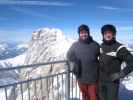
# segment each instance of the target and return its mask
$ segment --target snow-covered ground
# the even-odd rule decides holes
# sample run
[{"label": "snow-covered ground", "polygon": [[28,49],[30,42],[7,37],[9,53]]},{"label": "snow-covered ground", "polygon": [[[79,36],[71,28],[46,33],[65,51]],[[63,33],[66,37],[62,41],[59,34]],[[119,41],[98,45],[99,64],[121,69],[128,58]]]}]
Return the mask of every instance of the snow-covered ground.
[{"label": "snow-covered ground", "polygon": [[23,53],[15,57],[4,60],[0,60],[0,64],[4,67],[7,67],[6,64],[11,64],[12,66],[10,67],[15,66],[16,66],[24,64],[25,59],[26,55],[26,53]]}]

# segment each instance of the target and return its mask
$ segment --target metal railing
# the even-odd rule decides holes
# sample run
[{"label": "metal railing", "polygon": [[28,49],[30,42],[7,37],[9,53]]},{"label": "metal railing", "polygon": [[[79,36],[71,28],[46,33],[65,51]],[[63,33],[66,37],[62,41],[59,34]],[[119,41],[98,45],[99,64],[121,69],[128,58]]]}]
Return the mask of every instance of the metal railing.
[{"label": "metal railing", "polygon": [[[16,70],[15,71],[26,69],[30,69],[35,70],[40,67],[40,69],[42,68],[46,68],[50,67],[50,70],[54,68],[53,67],[65,66],[65,70],[63,71],[58,71],[56,70],[54,74],[53,72],[45,74],[44,76],[42,75],[39,76],[34,78],[28,76],[28,79],[19,79],[19,81],[11,82],[9,82],[5,84],[0,85],[0,100],[82,100],[81,94],[79,90],[77,82],[74,75],[70,72],[70,67],[67,61],[65,60],[61,60],[63,61],[56,61],[52,62],[42,63],[27,65],[22,65],[14,67],[6,68],[2,68],[0,69],[0,73]],[[59,66],[54,66],[52,65],[57,65],[60,64]],[[132,52],[133,52],[133,51],[129,51]],[[63,64],[65,65],[60,65]],[[28,70],[27,72],[29,72]],[[29,73],[28,74],[29,76]]]},{"label": "metal railing", "polygon": [[[2,98],[0,100],[74,100],[74,98],[78,98],[75,100],[79,100],[81,96],[79,95],[81,95],[79,91],[75,77],[71,72],[70,74],[70,67],[67,61],[63,60],[64,61],[59,61],[43,63],[27,65],[23,65],[9,68],[4,68],[0,69],[0,73],[14,70],[16,71],[18,70],[29,69],[29,67],[32,71],[32,69],[37,70],[40,66],[40,68],[57,67],[62,66],[61,64],[63,64],[64,67],[65,65],[65,69],[64,71],[60,71],[53,73],[48,73],[44,76],[40,75],[40,76],[34,78],[28,77],[28,79],[23,79],[25,80],[20,79],[19,81],[14,82],[0,85],[0,97],[2,94]],[[58,66],[54,66],[52,65],[56,65]],[[32,75],[34,73],[33,71]],[[59,66],[58,65],[58,64],[60,64]]]}]

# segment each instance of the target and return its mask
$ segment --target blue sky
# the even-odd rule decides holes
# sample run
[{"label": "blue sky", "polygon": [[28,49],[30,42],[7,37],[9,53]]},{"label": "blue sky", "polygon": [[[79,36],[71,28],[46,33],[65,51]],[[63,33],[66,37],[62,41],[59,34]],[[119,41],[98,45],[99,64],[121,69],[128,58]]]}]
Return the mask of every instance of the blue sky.
[{"label": "blue sky", "polygon": [[78,36],[77,33],[77,27],[81,24],[88,24],[91,30],[91,33],[95,40],[101,40],[100,28],[105,24],[115,24],[118,29],[118,35],[117,35],[119,40],[133,40],[133,9],[132,4],[133,6],[133,1],[131,0],[0,0],[0,40],[7,41],[11,40],[16,41],[27,41],[31,38],[32,32],[39,28],[46,27],[52,27],[59,28],[63,30],[67,37],[75,38]]}]

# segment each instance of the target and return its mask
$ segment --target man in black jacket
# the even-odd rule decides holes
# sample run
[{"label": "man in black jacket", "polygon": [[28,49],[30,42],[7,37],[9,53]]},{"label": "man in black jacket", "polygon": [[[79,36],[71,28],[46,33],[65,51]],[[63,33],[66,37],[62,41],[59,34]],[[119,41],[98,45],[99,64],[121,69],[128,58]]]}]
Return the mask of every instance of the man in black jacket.
[{"label": "man in black jacket", "polygon": [[[100,49],[100,53],[99,60],[100,64],[99,81],[99,92],[100,100],[118,100],[119,86],[119,82],[120,78],[123,78],[130,73],[133,69],[133,57],[132,55],[123,45],[116,41],[116,30],[115,26],[108,24],[102,27],[101,31],[103,38],[103,43],[101,45]],[[126,62],[126,66],[127,65],[122,71],[121,69],[121,65],[123,61]]]},{"label": "man in black jacket", "polygon": [[97,88],[98,72],[99,63],[98,61],[98,57],[100,50],[100,48],[97,42],[94,41],[90,35],[89,27],[86,25],[82,25],[78,27],[79,39],[77,42],[73,43],[69,50],[67,55],[68,61],[69,61],[75,64],[74,65],[72,69],[72,71],[75,75],[78,81],[79,86],[80,90],[82,93],[82,100],[97,100]]}]

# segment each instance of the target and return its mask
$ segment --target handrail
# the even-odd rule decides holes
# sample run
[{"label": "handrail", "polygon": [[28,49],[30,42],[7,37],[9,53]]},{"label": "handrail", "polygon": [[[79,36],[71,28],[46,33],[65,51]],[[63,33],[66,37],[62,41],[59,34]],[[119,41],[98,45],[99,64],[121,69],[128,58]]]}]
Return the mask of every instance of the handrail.
[{"label": "handrail", "polygon": [[45,76],[41,77],[34,78],[21,81],[11,83],[3,85],[0,86],[0,88],[2,88],[12,86],[19,84],[28,83],[26,82],[36,81],[42,79],[44,79],[52,77],[63,74],[66,74],[66,72],[61,72],[63,73],[59,73]]},{"label": "handrail", "polygon": [[[21,65],[12,67],[4,68],[0,68],[0,71],[15,70],[28,68],[32,68],[40,66],[39,67],[46,65],[54,64],[63,63],[67,62],[67,60],[61,60],[59,61],[55,61],[49,62],[39,63],[27,65]],[[133,52],[133,50],[130,50],[130,52]]]},{"label": "handrail", "polygon": [[[0,86],[0,89],[4,89],[5,90],[6,100],[7,100],[7,88],[10,87],[14,87],[14,94],[15,92],[15,86],[21,85],[20,86],[21,90],[22,90],[22,86],[21,88],[22,84],[23,84],[31,82],[34,82],[40,80],[38,81],[45,79],[53,78],[57,76],[57,77],[60,76],[64,75],[66,76],[65,79],[66,83],[65,81],[65,100],[69,100],[70,96],[70,77],[69,73],[70,75],[69,69],[69,65],[67,61],[68,60],[62,60],[58,61],[54,61],[52,62],[40,63],[27,65],[23,65],[7,68],[2,68],[1,67],[0,72],[3,71],[18,70],[18,69],[31,68],[40,67],[45,65],[49,65],[56,64],[66,63],[67,66],[65,71],[57,73],[44,76],[40,76],[36,78],[27,79],[25,80],[21,80],[14,82],[5,84]],[[59,81],[58,79],[57,81]],[[63,85],[63,82],[62,83]],[[28,87],[29,89],[29,86]],[[23,96],[23,93],[22,94]],[[30,98],[30,95],[29,96]]]},{"label": "handrail", "polygon": [[[43,67],[47,65],[58,64],[59,64],[63,63],[67,65],[66,70],[62,72],[57,73],[44,76],[41,76],[34,78],[23,80],[19,80],[15,82],[4,84],[0,85],[0,89],[5,89],[5,94],[7,94],[7,89],[8,87],[12,87],[12,86],[14,87],[18,85],[22,86],[21,85],[23,84],[36,81],[44,79],[45,81],[45,79],[49,79],[49,78],[58,76],[66,74],[65,75],[65,94],[66,92],[65,96],[65,100],[69,100],[70,98],[70,90],[71,92],[70,86],[71,88],[70,83],[72,79],[70,79],[71,75],[70,77],[71,74],[69,73],[71,73],[69,64],[67,60],[59,60],[61,61],[57,61],[45,62],[40,63],[25,65],[21,65],[12,67],[4,68],[0,68],[0,72],[5,71],[18,70],[20,69],[33,68]],[[129,51],[133,53],[133,50],[131,50]],[[6,97],[7,99],[7,96]]]},{"label": "handrail", "polygon": [[32,68],[40,66],[39,67],[46,65],[55,64],[62,63],[66,63],[68,61],[66,60],[61,60],[59,61],[55,61],[43,63],[39,63],[27,65],[21,65],[13,67],[4,68],[0,68],[0,71],[4,71],[13,70],[23,69],[28,68]]}]

